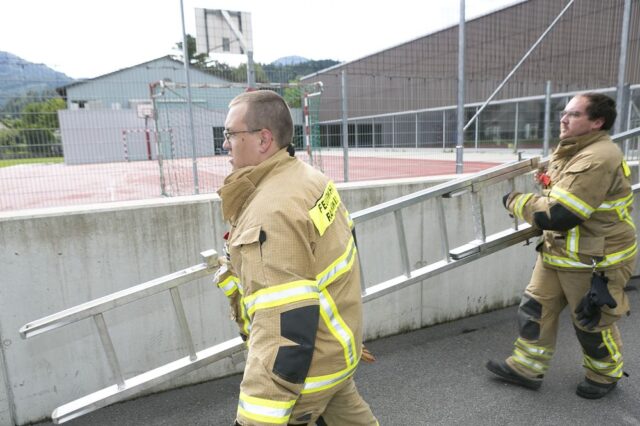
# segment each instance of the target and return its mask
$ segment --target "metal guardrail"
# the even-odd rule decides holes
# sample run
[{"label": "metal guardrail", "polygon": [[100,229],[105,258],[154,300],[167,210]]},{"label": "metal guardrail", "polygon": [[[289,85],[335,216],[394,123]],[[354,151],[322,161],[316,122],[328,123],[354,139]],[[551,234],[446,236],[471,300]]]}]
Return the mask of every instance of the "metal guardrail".
[{"label": "metal guardrail", "polygon": [[[239,337],[196,352],[193,343],[179,293],[179,286],[214,273],[217,269],[217,254],[214,249],[202,253],[203,263],[68,309],[24,325],[20,330],[21,337],[28,338],[91,317],[96,324],[104,350],[116,380],[115,384],[61,406],[52,412],[53,423],[62,423],[90,412],[130,397],[161,382],[190,372],[243,351],[245,346]],[[394,215],[403,270],[402,274],[378,284],[361,289],[364,303],[401,289],[536,236],[539,232],[526,223],[520,223],[514,218],[513,227],[491,235],[486,235],[481,193],[483,188],[507,180],[515,190],[515,177],[528,173],[545,164],[546,160],[537,157],[498,166],[468,177],[441,184],[352,213],[355,226],[390,213]],[[104,312],[167,290],[171,293],[184,344],[188,349],[189,354],[182,358],[127,379],[124,378],[102,314]],[[442,254],[442,259],[414,270],[410,266],[402,209],[429,200],[435,200],[437,205]],[[466,195],[471,195],[475,239],[458,247],[450,249],[443,203],[443,199]],[[640,135],[640,127],[614,136],[613,141],[621,141]],[[640,182],[632,187],[634,192],[640,191]]]}]

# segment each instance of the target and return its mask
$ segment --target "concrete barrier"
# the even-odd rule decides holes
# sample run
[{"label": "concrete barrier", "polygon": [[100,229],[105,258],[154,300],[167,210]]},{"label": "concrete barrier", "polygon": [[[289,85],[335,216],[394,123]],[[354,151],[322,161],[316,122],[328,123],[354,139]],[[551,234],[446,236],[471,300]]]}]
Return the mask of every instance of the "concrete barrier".
[{"label": "concrete barrier", "polygon": [[[219,198],[215,194],[167,199],[70,208],[25,211],[0,216],[0,425],[20,425],[44,419],[58,406],[114,383],[113,377],[93,323],[88,319],[23,341],[17,331],[24,323],[201,262],[199,252],[212,248],[222,252],[222,236],[227,229],[221,218]],[[535,258],[533,246],[515,246],[370,303],[365,307],[366,339],[372,339],[463,317],[514,304],[528,281]],[[165,293],[106,312],[105,317],[126,378],[185,355],[169,294]],[[226,298],[206,278],[181,287],[181,293],[197,351],[237,336],[235,326],[229,318]],[[400,258],[395,237],[395,226],[391,217],[383,217],[359,226],[357,235],[367,286],[401,273]],[[410,208],[405,216],[411,264],[419,265],[442,257],[435,204],[425,202]],[[441,182],[435,179],[408,179],[384,182],[343,184],[339,186],[344,203],[352,212]],[[469,202],[464,196],[444,202],[452,248],[474,238]],[[501,197],[509,189],[499,183],[483,192],[488,234],[504,229],[511,223],[501,204]],[[154,391],[195,383],[239,372],[243,368],[228,359],[156,387]],[[518,181],[518,188],[531,186],[530,176]]]}]

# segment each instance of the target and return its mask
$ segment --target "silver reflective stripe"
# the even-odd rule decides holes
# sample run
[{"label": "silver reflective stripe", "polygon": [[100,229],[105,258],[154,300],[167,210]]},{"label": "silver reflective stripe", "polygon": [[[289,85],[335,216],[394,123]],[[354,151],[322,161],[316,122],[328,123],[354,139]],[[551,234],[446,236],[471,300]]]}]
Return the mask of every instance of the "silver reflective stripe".
[{"label": "silver reflective stripe", "polygon": [[289,283],[267,288],[259,291],[252,295],[245,297],[245,306],[247,313],[251,316],[255,310],[263,308],[278,306],[297,301],[307,299],[317,298],[318,292],[318,287],[314,281],[296,281],[298,282]]},{"label": "silver reflective stripe", "polygon": [[239,411],[243,416],[262,422],[281,424],[286,424],[291,414],[295,401],[293,400],[286,402],[266,400],[266,399],[251,397],[241,392],[238,405]]},{"label": "silver reflective stripe", "polygon": [[222,282],[218,284],[218,287],[222,289],[227,297],[233,294],[237,288],[237,281],[236,277],[232,276],[231,276]]},{"label": "silver reflective stripe", "polygon": [[356,251],[355,244],[353,238],[351,238],[348,244],[347,249],[340,257],[345,257],[339,261],[327,270],[324,271],[321,275],[317,277],[318,287],[321,291],[322,290],[333,281],[338,274],[349,267]]},{"label": "silver reflective stripe", "polygon": [[594,210],[591,206],[572,194],[562,189],[554,187],[551,191],[549,195],[550,197],[555,199],[567,207],[576,212],[580,215],[585,218],[589,218]]},{"label": "silver reflective stripe", "polygon": [[341,318],[336,307],[326,289],[320,293],[320,306],[324,315],[323,316],[326,320],[327,326],[337,338],[347,353],[346,362],[349,367],[356,362],[353,344],[353,335]]},{"label": "silver reflective stripe", "polygon": [[601,211],[606,211],[628,206],[633,202],[633,194],[631,194],[621,199],[610,201],[606,201],[601,204],[596,210]]},{"label": "silver reflective stripe", "polygon": [[303,389],[301,393],[311,393],[323,390],[331,387],[343,381],[354,373],[358,364],[356,364],[346,369],[341,371],[330,375],[315,377],[307,377]]},{"label": "silver reflective stripe", "polygon": [[568,231],[567,236],[566,250],[569,257],[575,260],[579,260],[578,256],[579,246],[579,227],[577,226]]},{"label": "silver reflective stripe", "polygon": [[532,345],[519,338],[518,337],[517,342],[518,347],[523,350],[529,354],[534,356],[538,356],[544,358],[550,358],[553,354],[554,351],[543,347]]},{"label": "silver reflective stripe", "polygon": [[526,356],[526,354],[517,349],[513,353],[513,359],[518,362],[535,371],[540,373],[544,373],[548,367],[540,362],[533,360]]}]

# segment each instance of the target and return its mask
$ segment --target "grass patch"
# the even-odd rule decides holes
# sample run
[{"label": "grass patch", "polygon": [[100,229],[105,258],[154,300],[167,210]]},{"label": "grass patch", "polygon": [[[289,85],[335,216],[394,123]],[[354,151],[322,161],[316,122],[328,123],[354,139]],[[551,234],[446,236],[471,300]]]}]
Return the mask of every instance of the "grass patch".
[{"label": "grass patch", "polygon": [[12,166],[22,164],[49,163],[59,163],[63,162],[63,157],[45,157],[43,158],[34,158],[12,159],[0,159],[0,168]]}]

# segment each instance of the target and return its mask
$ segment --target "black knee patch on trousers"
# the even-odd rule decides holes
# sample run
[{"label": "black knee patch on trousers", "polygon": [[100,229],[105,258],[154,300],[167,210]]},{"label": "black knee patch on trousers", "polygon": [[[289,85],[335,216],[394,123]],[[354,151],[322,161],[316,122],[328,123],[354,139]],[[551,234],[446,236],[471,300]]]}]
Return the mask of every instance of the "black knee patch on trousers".
[{"label": "black knee patch on trousers", "polygon": [[578,328],[574,326],[577,337],[585,353],[590,357],[594,359],[601,359],[605,358],[609,355],[609,351],[604,342],[602,336],[602,332],[595,332],[591,333]]},{"label": "black knee patch on trousers", "polygon": [[536,320],[541,320],[542,305],[536,300],[525,294],[522,298],[518,311],[518,315],[519,333],[521,337],[530,340],[537,340],[540,335],[540,324]]},{"label": "black knee patch on trousers", "polygon": [[319,305],[296,308],[280,314],[281,336],[299,344],[295,346],[281,346],[278,350],[273,368],[273,372],[282,378],[289,382],[298,384],[303,383],[306,378],[311,362],[314,350],[316,334],[318,326],[319,316]]}]

